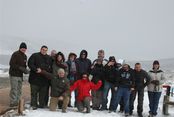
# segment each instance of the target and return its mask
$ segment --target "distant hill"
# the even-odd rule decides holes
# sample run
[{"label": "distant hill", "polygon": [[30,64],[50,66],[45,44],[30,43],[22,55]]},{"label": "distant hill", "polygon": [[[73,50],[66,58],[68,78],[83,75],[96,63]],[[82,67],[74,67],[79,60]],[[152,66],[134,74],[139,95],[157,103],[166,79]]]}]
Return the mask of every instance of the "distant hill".
[{"label": "distant hill", "polygon": [[[162,69],[166,71],[174,71],[174,58],[171,58],[167,59],[163,59],[159,60],[161,69]],[[147,70],[148,70],[152,68],[153,61],[152,60],[150,61],[131,61],[127,62],[132,66],[130,67],[134,67],[134,65],[136,62],[140,62],[141,63],[143,68]]]},{"label": "distant hill", "polygon": [[9,65],[9,62],[11,55],[0,55],[0,64],[3,65]]}]

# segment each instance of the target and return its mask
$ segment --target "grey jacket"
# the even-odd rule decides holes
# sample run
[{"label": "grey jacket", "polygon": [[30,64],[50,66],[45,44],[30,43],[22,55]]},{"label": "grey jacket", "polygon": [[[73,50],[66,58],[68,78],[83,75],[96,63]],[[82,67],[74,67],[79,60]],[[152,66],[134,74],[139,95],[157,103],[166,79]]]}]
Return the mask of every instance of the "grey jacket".
[{"label": "grey jacket", "polygon": [[[148,91],[155,92],[162,92],[162,84],[163,84],[165,79],[164,72],[161,70],[159,70],[155,72],[154,70],[150,70],[148,73],[150,77],[150,84],[148,86]],[[152,82],[155,80],[159,81],[158,85],[156,85]]]}]

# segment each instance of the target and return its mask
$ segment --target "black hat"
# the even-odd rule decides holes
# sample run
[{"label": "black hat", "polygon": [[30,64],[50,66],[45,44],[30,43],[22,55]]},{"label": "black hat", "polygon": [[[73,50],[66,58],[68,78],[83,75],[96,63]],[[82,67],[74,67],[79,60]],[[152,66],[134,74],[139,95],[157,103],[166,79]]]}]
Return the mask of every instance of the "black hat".
[{"label": "black hat", "polygon": [[109,59],[109,61],[116,61],[114,56],[110,56]]},{"label": "black hat", "polygon": [[159,65],[159,61],[157,60],[156,59],[153,63],[153,65]]},{"label": "black hat", "polygon": [[27,47],[26,43],[22,42],[20,45],[19,49],[23,48],[27,49]]}]

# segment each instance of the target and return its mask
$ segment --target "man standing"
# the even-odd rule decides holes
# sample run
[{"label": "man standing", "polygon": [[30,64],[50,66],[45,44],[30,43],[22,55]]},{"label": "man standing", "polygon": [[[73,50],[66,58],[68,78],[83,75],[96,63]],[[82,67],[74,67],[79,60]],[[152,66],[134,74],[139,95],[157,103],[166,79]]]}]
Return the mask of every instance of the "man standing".
[{"label": "man standing", "polygon": [[141,70],[141,65],[140,63],[136,63],[135,66],[134,70],[135,84],[135,90],[131,92],[130,101],[130,115],[132,115],[134,107],[134,103],[136,96],[137,92],[138,94],[138,99],[137,112],[139,117],[143,117],[142,113],[143,111],[143,107],[144,93],[144,89],[150,82],[150,77],[147,72],[142,69]]},{"label": "man standing", "polygon": [[[29,77],[29,81],[31,89],[31,106],[33,110],[37,109],[37,107],[42,108],[44,108],[45,104],[45,98],[47,91],[48,84],[48,80],[49,78],[42,73],[45,72],[51,72],[51,60],[49,55],[47,55],[48,48],[46,47],[48,46],[42,46],[40,50],[40,52],[32,54],[30,58],[29,57],[28,65],[31,70],[30,73]],[[38,103],[38,98],[39,100],[39,106]],[[39,99],[38,97],[39,95]]]},{"label": "man standing", "polygon": [[10,60],[10,67],[9,71],[10,79],[11,88],[10,93],[10,107],[12,107],[17,106],[21,96],[22,89],[23,73],[27,74],[28,72],[26,68],[27,57],[25,53],[27,49],[27,46],[23,41],[20,45],[19,50],[13,53]]},{"label": "man standing", "polygon": [[115,111],[116,110],[119,103],[121,99],[122,98],[123,98],[124,106],[125,104],[124,108],[125,116],[129,116],[129,100],[131,91],[135,90],[134,89],[135,82],[134,78],[134,74],[133,71],[128,64],[124,64],[122,68],[122,69],[119,70],[119,77],[117,81],[118,81],[116,85],[115,89],[117,92],[116,97],[114,99],[115,102],[113,102],[114,106],[113,107],[113,111]]},{"label": "man standing", "polygon": [[77,59],[76,59],[75,63],[76,61],[77,75],[77,80],[80,79],[81,79],[81,75],[84,73],[88,73],[89,75],[91,68],[91,60],[90,60],[86,57],[88,57],[88,52],[86,50],[82,50],[80,53],[80,57]]}]

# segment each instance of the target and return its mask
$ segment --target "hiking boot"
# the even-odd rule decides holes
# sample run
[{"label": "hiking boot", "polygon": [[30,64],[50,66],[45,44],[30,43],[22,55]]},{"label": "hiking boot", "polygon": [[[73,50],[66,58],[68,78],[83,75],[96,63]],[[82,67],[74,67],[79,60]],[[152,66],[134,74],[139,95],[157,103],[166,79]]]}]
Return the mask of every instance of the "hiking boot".
[{"label": "hiking boot", "polygon": [[90,113],[90,108],[87,108],[86,113]]},{"label": "hiking boot", "polygon": [[66,113],[66,109],[65,111],[63,108],[62,113]]},{"label": "hiking boot", "polygon": [[138,117],[143,117],[142,113],[140,113],[139,112]]}]

